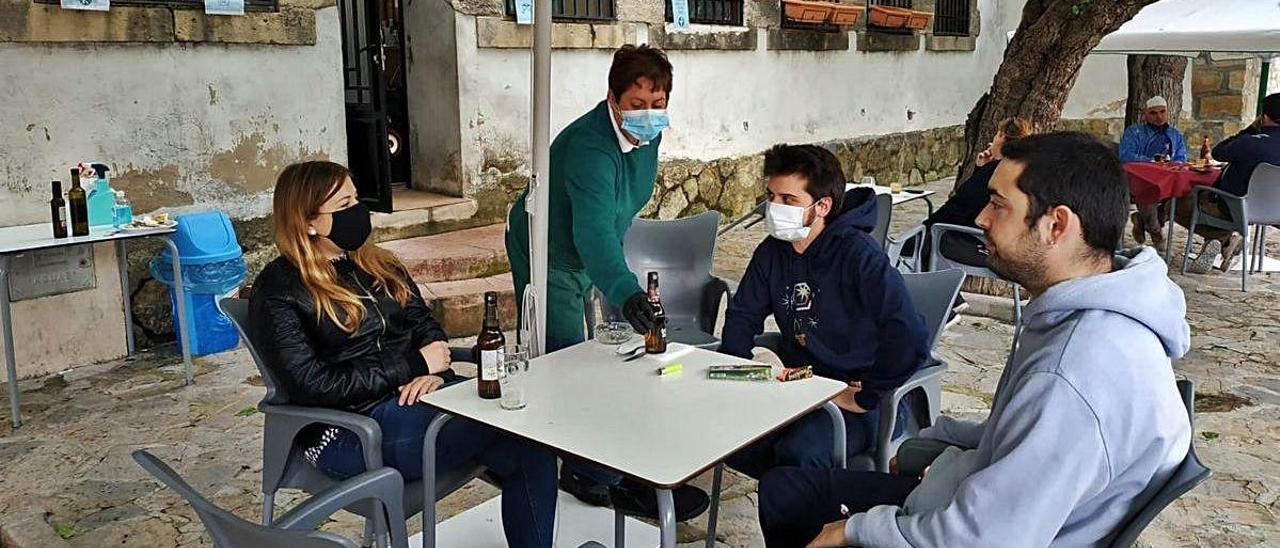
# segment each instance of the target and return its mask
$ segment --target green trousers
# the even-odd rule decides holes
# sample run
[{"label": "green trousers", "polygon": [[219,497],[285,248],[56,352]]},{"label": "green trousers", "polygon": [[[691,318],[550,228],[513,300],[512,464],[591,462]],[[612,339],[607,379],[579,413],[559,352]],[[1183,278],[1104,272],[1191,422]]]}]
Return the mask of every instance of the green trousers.
[{"label": "green trousers", "polygon": [[[543,299],[547,312],[545,331],[548,353],[585,341],[585,300],[591,293],[593,286],[585,271],[576,271],[549,266],[547,292]],[[506,246],[514,283],[517,311],[522,314],[524,289],[530,285],[530,260],[526,242],[518,242],[509,231],[506,236]]]}]

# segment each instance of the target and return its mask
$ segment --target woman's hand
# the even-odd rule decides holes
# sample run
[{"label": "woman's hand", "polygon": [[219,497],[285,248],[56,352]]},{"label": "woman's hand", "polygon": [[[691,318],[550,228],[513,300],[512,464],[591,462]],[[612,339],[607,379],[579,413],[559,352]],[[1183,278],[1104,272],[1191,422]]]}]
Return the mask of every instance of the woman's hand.
[{"label": "woman's hand", "polygon": [[425,375],[417,377],[405,385],[399,387],[398,403],[402,406],[411,405],[417,402],[421,396],[432,392],[442,386],[444,382],[443,378],[433,375]]},{"label": "woman's hand", "polygon": [[427,365],[429,374],[436,374],[451,368],[451,353],[447,341],[436,341],[425,346],[420,351]]}]

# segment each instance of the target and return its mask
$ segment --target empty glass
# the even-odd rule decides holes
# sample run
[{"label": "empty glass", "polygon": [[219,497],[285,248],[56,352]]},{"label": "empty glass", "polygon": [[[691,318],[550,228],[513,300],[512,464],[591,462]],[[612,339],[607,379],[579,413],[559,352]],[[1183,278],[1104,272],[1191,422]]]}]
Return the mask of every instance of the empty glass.
[{"label": "empty glass", "polygon": [[527,346],[522,344],[513,344],[506,347],[502,369],[500,373],[499,381],[501,392],[499,403],[502,408],[508,410],[516,410],[523,409],[526,404],[524,393],[525,376],[528,372],[529,363]]},{"label": "empty glass", "polygon": [[867,186],[871,186],[875,185],[875,178],[871,176],[864,176],[861,180],[861,184]]}]

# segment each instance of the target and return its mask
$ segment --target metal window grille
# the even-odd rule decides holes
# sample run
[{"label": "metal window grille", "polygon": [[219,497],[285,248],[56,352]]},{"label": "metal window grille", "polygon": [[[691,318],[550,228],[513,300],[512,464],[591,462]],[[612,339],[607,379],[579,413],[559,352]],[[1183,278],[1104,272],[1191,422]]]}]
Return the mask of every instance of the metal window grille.
[{"label": "metal window grille", "polygon": [[[743,25],[743,0],[688,0],[690,23],[699,24],[739,26]],[[671,0],[666,1],[665,21],[673,22],[672,4]]]},{"label": "metal window grille", "polygon": [[[116,6],[166,7],[204,10],[204,0],[112,0],[111,5]],[[245,11],[278,11],[278,0],[245,0]],[[36,3],[45,4],[60,4],[60,0],[35,0]]]},{"label": "metal window grille", "polygon": [[[615,0],[552,0],[552,15],[554,19],[561,20],[592,21],[615,20]],[[505,12],[508,17],[515,17],[515,0],[505,0]]]},{"label": "metal window grille", "polygon": [[935,35],[970,36],[970,13],[969,0],[938,0],[935,7],[934,24],[933,31]]}]

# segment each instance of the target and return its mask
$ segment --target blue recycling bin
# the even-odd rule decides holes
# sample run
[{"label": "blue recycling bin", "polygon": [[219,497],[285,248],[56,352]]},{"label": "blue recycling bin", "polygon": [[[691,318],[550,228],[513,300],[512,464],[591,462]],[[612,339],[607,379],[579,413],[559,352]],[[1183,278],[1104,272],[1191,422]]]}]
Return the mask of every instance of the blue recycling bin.
[{"label": "blue recycling bin", "polygon": [[[235,348],[240,341],[234,326],[221,312],[217,305],[217,300],[240,286],[247,272],[242,249],[239,245],[229,217],[221,210],[181,215],[176,218],[177,231],[172,237],[178,249],[187,311],[185,329],[177,332],[180,345],[183,331],[190,335],[189,348],[193,355],[207,355]],[[167,247],[150,264],[152,276],[169,287],[171,304],[175,305],[174,322],[178,321],[176,310],[177,295],[174,286],[171,253]]]}]

